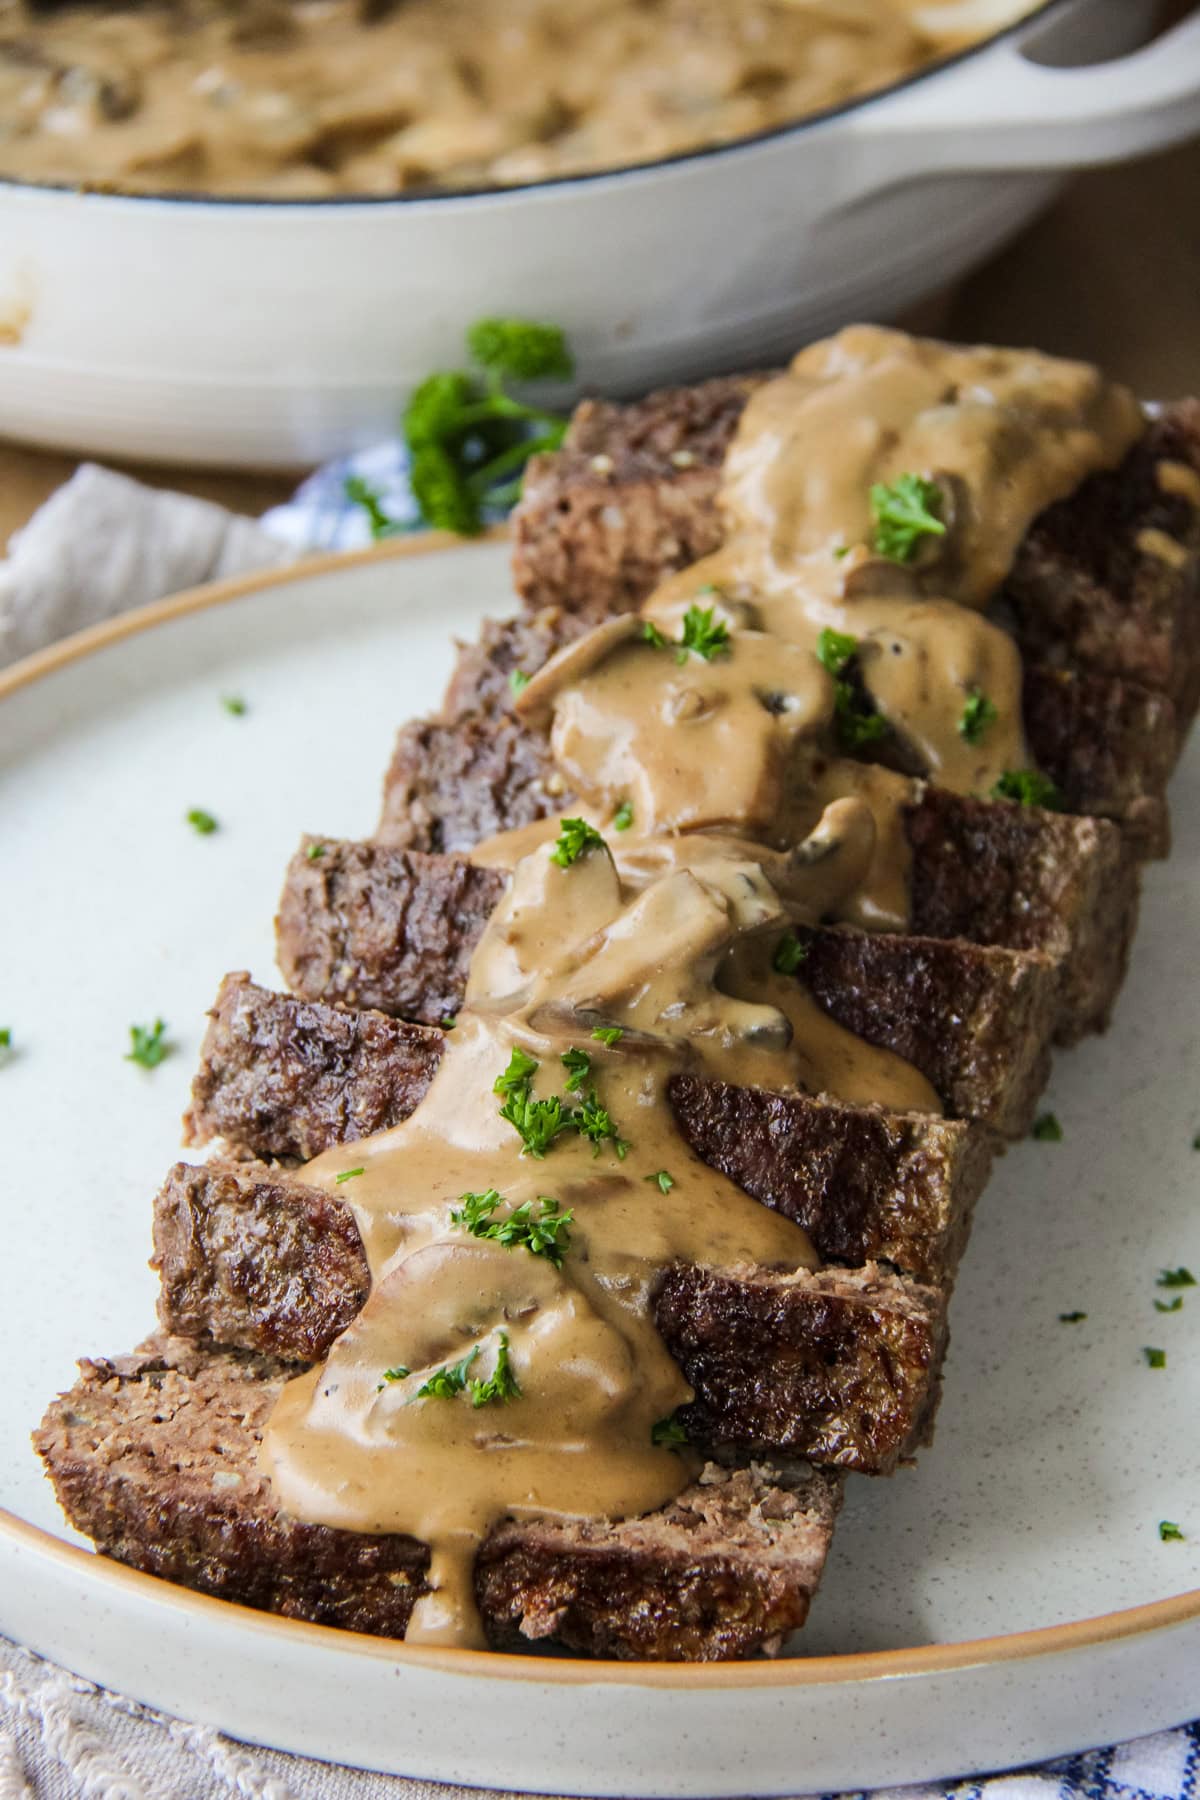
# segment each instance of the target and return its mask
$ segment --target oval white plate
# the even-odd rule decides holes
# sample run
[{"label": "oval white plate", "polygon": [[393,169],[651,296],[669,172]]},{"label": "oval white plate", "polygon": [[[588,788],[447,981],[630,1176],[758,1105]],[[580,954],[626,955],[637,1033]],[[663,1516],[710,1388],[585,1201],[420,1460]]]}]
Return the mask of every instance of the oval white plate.
[{"label": "oval white plate", "polygon": [[[792,1660],[728,1668],[664,1668],[431,1652],[285,1622],[194,1596],[87,1555],[67,1531],[27,1441],[48,1397],[71,1382],[75,1355],[128,1350],[152,1326],[154,1285],[147,1267],[151,1194],[178,1150],[178,1124],[209,1001],[227,968],[274,980],[271,918],[285,863],[301,831],[368,834],[395,726],[436,704],[458,635],[510,605],[504,548],[488,545],[412,556],[411,545],[188,596],[84,636],[0,678],[4,943],[0,1007],[15,1048],[0,1072],[6,1355],[0,1414],[0,1629],[97,1680],[254,1741],[416,1776],[559,1793],[723,1796],[856,1788],[1003,1766],[1177,1723],[1196,1709],[1200,1682],[1200,1289],[1174,1315],[1155,1312],[1157,1271],[1183,1263],[1200,1272],[1196,963],[1200,940],[1200,759],[1193,753],[1175,785],[1176,855],[1150,871],[1134,965],[1112,1034],[1059,1059],[1047,1100],[1063,1122],[1065,1141],[1014,1147],[986,1193],[954,1304],[955,1338],[936,1446],[890,1482],[853,1481],[823,1589]],[[149,1075],[123,1059],[129,1024],[165,1017],[177,1053]],[[183,818],[196,805],[216,814],[219,832],[199,838]],[[1162,1518],[1179,1521],[1188,1541],[1161,1543]],[[1147,1367],[1145,1345],[1167,1349],[1165,1370]],[[242,718],[220,706],[234,692],[248,703]]]}]

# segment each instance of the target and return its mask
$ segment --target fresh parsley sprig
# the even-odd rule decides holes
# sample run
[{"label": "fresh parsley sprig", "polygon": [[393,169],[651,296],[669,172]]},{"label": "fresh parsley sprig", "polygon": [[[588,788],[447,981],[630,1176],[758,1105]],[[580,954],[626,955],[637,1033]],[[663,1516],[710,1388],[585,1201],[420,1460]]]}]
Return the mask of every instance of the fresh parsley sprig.
[{"label": "fresh parsley sprig", "polygon": [[790,929],[783,934],[776,946],[772,959],[773,970],[784,975],[794,975],[809,954],[810,946],[799,938],[798,934]]},{"label": "fresh parsley sprig", "polygon": [[1064,1135],[1061,1123],[1053,1112],[1042,1113],[1034,1122],[1030,1134],[1036,1141],[1057,1143],[1063,1141]]},{"label": "fresh parsley sprig", "polygon": [[602,1106],[590,1079],[591,1061],[586,1050],[570,1049],[561,1058],[567,1073],[566,1093],[578,1095],[578,1105],[572,1106],[557,1094],[541,1099],[534,1097],[531,1083],[540,1065],[537,1060],[514,1047],[508,1067],[494,1082],[494,1091],[505,1096],[504,1105],[499,1109],[501,1118],[513,1126],[522,1140],[524,1153],[540,1160],[563,1133],[574,1131],[592,1143],[596,1155],[607,1142],[622,1161],[631,1146],[620,1135],[608,1110]]},{"label": "fresh parsley sprig", "polygon": [[[520,1397],[521,1389],[511,1366],[508,1335],[502,1328],[498,1333],[498,1343],[494,1373],[486,1379],[471,1376],[470,1371],[482,1352],[477,1343],[460,1361],[437,1370],[418,1388],[415,1398],[453,1399],[468,1390],[474,1408]],[[390,1372],[385,1374],[385,1381],[392,1378]]]},{"label": "fresh parsley sprig", "polygon": [[465,1193],[460,1196],[460,1207],[451,1211],[451,1221],[478,1239],[495,1241],[507,1248],[524,1248],[531,1254],[544,1257],[556,1267],[561,1267],[564,1255],[570,1244],[570,1228],[574,1218],[573,1210],[561,1211],[557,1198],[538,1196],[539,1211],[535,1216],[532,1201],[526,1201],[502,1217],[496,1218],[497,1209],[504,1203],[497,1189],[489,1189],[482,1193]]},{"label": "fresh parsley sprig", "polygon": [[1037,770],[1011,770],[1003,772],[991,790],[991,797],[1013,800],[1024,806],[1034,806],[1049,810],[1062,811],[1064,803],[1061,792],[1052,780]]},{"label": "fresh parsley sprig", "polygon": [[[467,332],[466,347],[475,369],[433,373],[414,391],[403,417],[403,434],[410,453],[412,490],[426,524],[470,536],[482,530],[484,506],[506,507],[517,499],[525,466],[532,455],[559,447],[569,422],[563,415],[521,402],[508,391],[510,384],[571,379],[575,366],[563,332],[554,326],[510,318],[484,318]],[[373,535],[395,528],[389,520],[377,529],[372,517]]]},{"label": "fresh parsley sprig", "polygon": [[417,1390],[415,1399],[430,1398],[448,1399],[455,1397],[467,1387],[471,1368],[480,1355],[480,1348],[477,1343],[459,1362],[437,1369]]},{"label": "fresh parsley sprig", "polygon": [[714,606],[703,608],[693,602],[685,612],[676,660],[680,664],[685,663],[690,652],[708,661],[729,649],[729,629],[725,622],[716,619]]},{"label": "fresh parsley sprig", "polygon": [[505,1403],[521,1396],[521,1389],[511,1366],[508,1335],[503,1329],[498,1332],[498,1344],[495,1367],[492,1376],[484,1380],[473,1378],[469,1384],[473,1408],[477,1408],[494,1403]]},{"label": "fresh parsley sprig", "polygon": [[941,492],[936,482],[911,472],[905,472],[891,484],[876,484],[871,487],[869,497],[874,523],[873,548],[878,554],[898,563],[909,563],[914,559],[923,539],[930,536],[944,536],[947,528],[939,515]]},{"label": "fresh parsley sprig", "polygon": [[558,867],[568,868],[586,853],[594,849],[607,849],[605,841],[601,834],[584,819],[575,817],[560,819],[561,828],[551,853],[551,859]]},{"label": "fresh parsley sprig", "polygon": [[676,1412],[652,1424],[651,1439],[653,1445],[674,1449],[687,1445],[690,1441],[686,1427]]},{"label": "fresh parsley sprig", "polygon": [[992,700],[977,688],[970,691],[958,721],[958,731],[965,741],[973,746],[978,745],[999,716],[998,709]]},{"label": "fresh parsley sprig", "polygon": [[131,1047],[124,1058],[147,1070],[155,1068],[170,1054],[172,1047],[165,1037],[166,1023],[160,1017],[151,1027],[135,1024],[130,1026]]},{"label": "fresh parsley sprig", "polygon": [[880,740],[886,735],[887,725],[883,717],[873,710],[847,674],[858,653],[858,640],[851,635],[826,627],[819,634],[816,653],[819,661],[834,680],[834,728],[841,747],[853,751]]}]

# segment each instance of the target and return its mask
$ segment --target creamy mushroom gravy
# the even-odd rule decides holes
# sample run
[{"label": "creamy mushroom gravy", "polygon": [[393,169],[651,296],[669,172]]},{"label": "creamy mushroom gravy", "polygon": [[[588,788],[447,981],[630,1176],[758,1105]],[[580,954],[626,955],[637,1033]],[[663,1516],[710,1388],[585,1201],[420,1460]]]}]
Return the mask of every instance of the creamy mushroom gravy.
[{"label": "creamy mushroom gravy", "polygon": [[[825,1094],[901,1110],[940,1110],[937,1096],[915,1069],[836,1026],[778,955],[791,928],[835,919],[903,926],[909,905],[902,809],[925,775],[965,792],[987,792],[1002,770],[1026,767],[1016,646],[982,612],[1032,518],[1096,469],[1114,465],[1143,428],[1134,398],[1087,368],[1026,353],[952,348],[860,327],[805,352],[751,401],[728,459],[722,495],[730,536],[720,553],[666,583],[638,616],[610,620],[559,653],[527,684],[516,706],[549,724],[554,761],[581,814],[503,835],[475,853],[512,875],[472,959],[465,1004],[427,1098],[395,1131],[325,1153],[303,1175],[353,1207],[374,1283],[363,1311],[320,1367],[288,1384],[263,1437],[262,1463],[284,1508],[305,1519],[355,1530],[408,1531],[432,1545],[431,1593],[416,1604],[410,1640],[482,1644],[472,1585],[473,1554],[490,1527],[511,1516],[636,1517],[673,1498],[700,1466],[690,1447],[655,1440],[690,1391],[652,1324],[654,1275],[672,1261],[800,1272],[817,1265],[806,1235],[699,1161],[677,1133],[669,1101],[670,1077],[690,1069],[744,1085]],[[869,488],[913,472],[936,483],[939,524],[905,564],[874,550]],[[816,655],[825,626],[854,636],[861,685],[891,733],[850,756],[838,742],[838,678]],[[718,629],[697,649],[668,638],[699,593]],[[965,749],[959,721],[971,693],[987,694],[997,714]]]},{"label": "creamy mushroom gravy", "polygon": [[144,4],[35,7],[22,0],[0,0],[0,173],[17,179],[110,185],[129,190],[308,196],[516,183],[645,161],[756,133],[891,83],[1021,16],[1034,0],[738,0],[468,0],[149,0]]}]

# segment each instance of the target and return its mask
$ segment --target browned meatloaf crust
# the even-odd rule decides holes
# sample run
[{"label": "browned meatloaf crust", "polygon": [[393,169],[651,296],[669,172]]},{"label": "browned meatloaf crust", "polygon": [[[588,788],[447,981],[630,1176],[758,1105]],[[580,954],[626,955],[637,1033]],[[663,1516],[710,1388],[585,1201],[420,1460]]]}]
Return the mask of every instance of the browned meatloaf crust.
[{"label": "browned meatloaf crust", "polygon": [[[743,1268],[719,1270],[680,1264],[664,1271],[653,1307],[665,1340],[697,1394],[697,1441],[746,1449],[770,1447],[868,1473],[888,1473],[922,1443],[932,1421],[945,1338],[945,1294],[868,1265],[865,1269],[781,1272]],[[161,1273],[160,1319],[166,1331],[301,1362],[321,1358],[370,1283],[360,1243],[355,1267],[348,1250],[358,1236],[350,1210],[287,1178],[263,1179],[263,1171],[173,1170],[155,1205],[155,1262]],[[252,1285],[243,1279],[247,1263],[255,1270]]]},{"label": "browned meatloaf crust", "polygon": [[[51,1406],[35,1439],[67,1516],[108,1555],[139,1569],[212,1595],[294,1618],[387,1636],[403,1636],[414,1601],[425,1589],[428,1549],[407,1536],[352,1533],[299,1522],[279,1513],[256,1466],[257,1443],[285,1375],[279,1365],[247,1354],[205,1352],[168,1338],[127,1359],[82,1363],[79,1383]],[[476,1593],[490,1640],[497,1647],[544,1636],[599,1656],[694,1661],[730,1659],[773,1649],[805,1619],[825,1558],[841,1496],[840,1478],[786,1458],[733,1469],[710,1463],[672,1505],[644,1519],[619,1522],[504,1524],[485,1542],[476,1564]]]}]

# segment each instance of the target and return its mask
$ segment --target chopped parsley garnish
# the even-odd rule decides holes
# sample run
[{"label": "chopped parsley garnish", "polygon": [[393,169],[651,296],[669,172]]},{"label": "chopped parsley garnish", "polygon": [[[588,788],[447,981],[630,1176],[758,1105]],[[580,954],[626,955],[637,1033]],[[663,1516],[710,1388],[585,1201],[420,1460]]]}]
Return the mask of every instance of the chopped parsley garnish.
[{"label": "chopped parsley garnish", "polygon": [[514,1127],[523,1142],[523,1153],[541,1159],[562,1133],[573,1130],[591,1142],[597,1155],[605,1142],[609,1140],[616,1155],[623,1160],[631,1146],[620,1137],[609,1112],[600,1104],[594,1085],[583,1086],[591,1067],[586,1051],[574,1050],[564,1053],[562,1060],[568,1071],[567,1092],[579,1094],[579,1105],[571,1108],[558,1094],[541,1100],[532,1095],[532,1079],[540,1064],[533,1058],[514,1048],[507,1070],[494,1083],[494,1092],[507,1096],[499,1115]]},{"label": "chopped parsley garnish", "polygon": [[1188,1268],[1182,1266],[1175,1269],[1163,1269],[1155,1282],[1158,1287],[1171,1289],[1197,1286],[1197,1279]]},{"label": "chopped parsley garnish", "polygon": [[228,714],[238,717],[244,716],[248,710],[246,701],[243,697],[236,695],[222,695],[221,700],[221,705]]},{"label": "chopped parsley garnish", "polygon": [[327,846],[321,842],[313,842],[308,845],[305,852],[307,860],[312,861],[320,860],[326,853]]},{"label": "chopped parsley garnish", "polygon": [[643,624],[641,636],[643,640],[655,648],[666,648],[667,640],[661,632],[651,621],[647,620]]},{"label": "chopped parsley garnish", "polygon": [[809,955],[809,945],[801,940],[795,931],[789,930],[780,938],[772,958],[772,965],[775,971],[784,975],[793,975]]},{"label": "chopped parsley garnish", "polygon": [[560,1098],[535,1099],[526,1083],[510,1091],[504,1105],[499,1109],[500,1117],[513,1126],[522,1141],[523,1153],[540,1160],[561,1134],[571,1128],[573,1121],[571,1115],[565,1112]]},{"label": "chopped parsley garnish", "polygon": [[594,1154],[598,1155],[605,1142],[610,1142],[614,1153],[623,1161],[630,1147],[629,1142],[620,1136],[609,1112],[600,1104],[594,1088],[589,1088],[582,1098],[580,1105],[571,1117],[571,1122],[580,1135],[593,1143]]},{"label": "chopped parsley garnish", "polygon": [[1153,1369],[1162,1369],[1166,1367],[1167,1357],[1165,1350],[1155,1347],[1143,1346],[1143,1354],[1149,1367]]},{"label": "chopped parsley garnish", "polygon": [[842,674],[857,652],[858,640],[854,636],[826,627],[819,634],[816,652],[818,659],[827,672],[836,677]]},{"label": "chopped parsley garnish", "polygon": [[504,1072],[494,1082],[493,1091],[498,1094],[507,1094],[528,1085],[539,1066],[538,1060],[514,1046],[508,1064]]},{"label": "chopped parsley garnish", "polygon": [[846,672],[857,654],[858,640],[852,636],[827,627],[819,633],[816,654],[822,665],[834,680],[834,726],[839,742],[844,749],[855,750],[882,739],[887,733],[887,722],[870,707],[854,684],[847,677]]},{"label": "chopped parsley garnish", "polygon": [[1183,1305],[1183,1295],[1176,1295],[1174,1299],[1168,1302],[1158,1300],[1154,1301],[1155,1310],[1161,1314],[1168,1314],[1180,1311]]},{"label": "chopped parsley garnish", "polygon": [[509,684],[514,695],[520,695],[529,684],[531,677],[524,670],[515,669],[510,672],[509,679]]},{"label": "chopped parsley garnish", "polygon": [[570,867],[584,854],[594,849],[606,849],[605,841],[597,830],[581,818],[565,818],[560,820],[561,829],[551,854],[551,861],[563,868]]},{"label": "chopped parsley garnish", "polygon": [[1033,1139],[1042,1142],[1063,1142],[1064,1133],[1060,1122],[1054,1113],[1048,1112],[1039,1116],[1032,1125],[1031,1135]]},{"label": "chopped parsley garnish", "polygon": [[381,1392],[387,1384],[394,1383],[405,1379],[412,1373],[406,1366],[398,1365],[396,1367],[385,1370],[376,1391]]},{"label": "chopped parsley garnish", "polygon": [[689,652],[693,652],[708,661],[728,649],[729,629],[724,621],[715,620],[713,607],[702,608],[694,603],[685,611],[679,649],[676,658],[677,662],[684,663]]},{"label": "chopped parsley garnish", "polygon": [[689,1440],[687,1429],[676,1413],[672,1414],[654,1423],[651,1432],[651,1440],[654,1445],[670,1448],[677,1448],[687,1444]]},{"label": "chopped parsley garnish", "polygon": [[508,1335],[502,1328],[498,1334],[498,1344],[495,1369],[491,1377],[486,1380],[474,1378],[469,1383],[473,1408],[478,1408],[491,1403],[505,1403],[521,1395],[520,1386],[511,1368]]},{"label": "chopped parsley garnish", "polygon": [[1034,806],[1049,810],[1063,811],[1063,797],[1055,782],[1037,770],[1012,770],[1003,772],[991,790],[991,797],[1013,800],[1024,806]]},{"label": "chopped parsley garnish", "polygon": [[565,1090],[569,1093],[577,1092],[591,1073],[591,1058],[587,1052],[578,1048],[572,1048],[561,1055],[561,1061],[568,1074]]},{"label": "chopped parsley garnish", "polygon": [[443,1016],[440,1022],[442,1029],[448,1031],[455,1029],[457,1024],[457,1019],[456,1015],[448,1014]]},{"label": "chopped parsley garnish", "polygon": [[971,745],[979,744],[987,731],[998,718],[998,710],[994,703],[978,689],[973,689],[968,696],[958,722],[958,732]]},{"label": "chopped parsley garnish", "polygon": [[1059,1322],[1072,1324],[1085,1321],[1088,1316],[1086,1312],[1077,1310],[1069,1312],[1058,1314]]},{"label": "chopped parsley garnish", "polygon": [[10,1027],[2,1027],[0,1030],[0,1050],[7,1050],[11,1048],[12,1044],[12,1035]]},{"label": "chopped parsley garnish", "polygon": [[1193,1135],[1192,1144],[1192,1149],[1195,1151],[1200,1151],[1200,1131]]},{"label": "chopped parsley garnish", "polygon": [[634,810],[632,804],[629,800],[623,800],[617,808],[613,818],[613,825],[615,830],[623,832],[631,828],[634,820]]},{"label": "chopped parsley garnish", "polygon": [[359,1166],[354,1168],[338,1172],[335,1178],[335,1184],[341,1184],[352,1179],[359,1177],[365,1173],[365,1166]]},{"label": "chopped parsley garnish", "polygon": [[1158,1528],[1160,1540],[1164,1542],[1185,1541],[1185,1535],[1176,1522],[1165,1520],[1160,1520]]},{"label": "chopped parsley garnish", "polygon": [[611,1027],[599,1027],[593,1028],[591,1035],[594,1040],[598,1040],[611,1047],[621,1040],[624,1034],[623,1028],[615,1026]]},{"label": "chopped parsley garnish", "polygon": [[449,371],[432,374],[414,390],[403,418],[403,433],[411,458],[411,487],[426,524],[470,536],[482,530],[484,506],[507,507],[517,498],[525,465],[535,453],[558,448],[568,425],[564,416],[519,402],[506,390],[506,383],[570,379],[574,364],[561,329],[518,319],[490,318],[477,322],[467,333],[467,351],[481,372]]},{"label": "chopped parsley garnish", "polygon": [[372,539],[376,541],[394,533],[400,529],[399,523],[389,515],[384,507],[381,494],[359,475],[352,474],[346,477],[343,483],[343,491],[347,500],[363,509],[366,514]]},{"label": "chopped parsley garnish", "polygon": [[481,1194],[465,1193],[460,1196],[461,1208],[451,1211],[451,1220],[477,1238],[495,1241],[507,1248],[521,1247],[561,1268],[563,1257],[570,1244],[570,1227],[574,1219],[573,1211],[562,1212],[557,1198],[538,1195],[539,1213],[535,1216],[532,1201],[526,1201],[501,1218],[495,1217],[496,1210],[502,1203],[502,1196],[493,1188]]},{"label": "chopped parsley garnish", "polygon": [[445,1366],[432,1374],[417,1391],[416,1399],[431,1397],[440,1399],[453,1398],[467,1388],[470,1370],[480,1353],[480,1346],[476,1345],[457,1363]]},{"label": "chopped parsley garnish", "polygon": [[674,1179],[667,1170],[660,1170],[655,1173],[646,1175],[643,1179],[647,1182],[656,1184],[663,1195],[670,1192],[676,1184]]},{"label": "chopped parsley garnish", "polygon": [[945,536],[946,526],[938,515],[941,493],[937,483],[914,473],[902,473],[892,484],[876,484],[871,487],[869,497],[875,524],[873,547],[878,554],[899,563],[909,563],[914,559],[922,539],[928,536]]},{"label": "chopped parsley garnish", "polygon": [[199,835],[210,835],[218,829],[218,822],[212,814],[201,808],[191,808],[186,815],[186,820]]},{"label": "chopped parsley garnish", "polygon": [[170,1052],[172,1047],[165,1039],[166,1026],[162,1019],[157,1019],[152,1027],[130,1025],[131,1050],[125,1055],[125,1060],[133,1061],[146,1070],[158,1066]]}]

